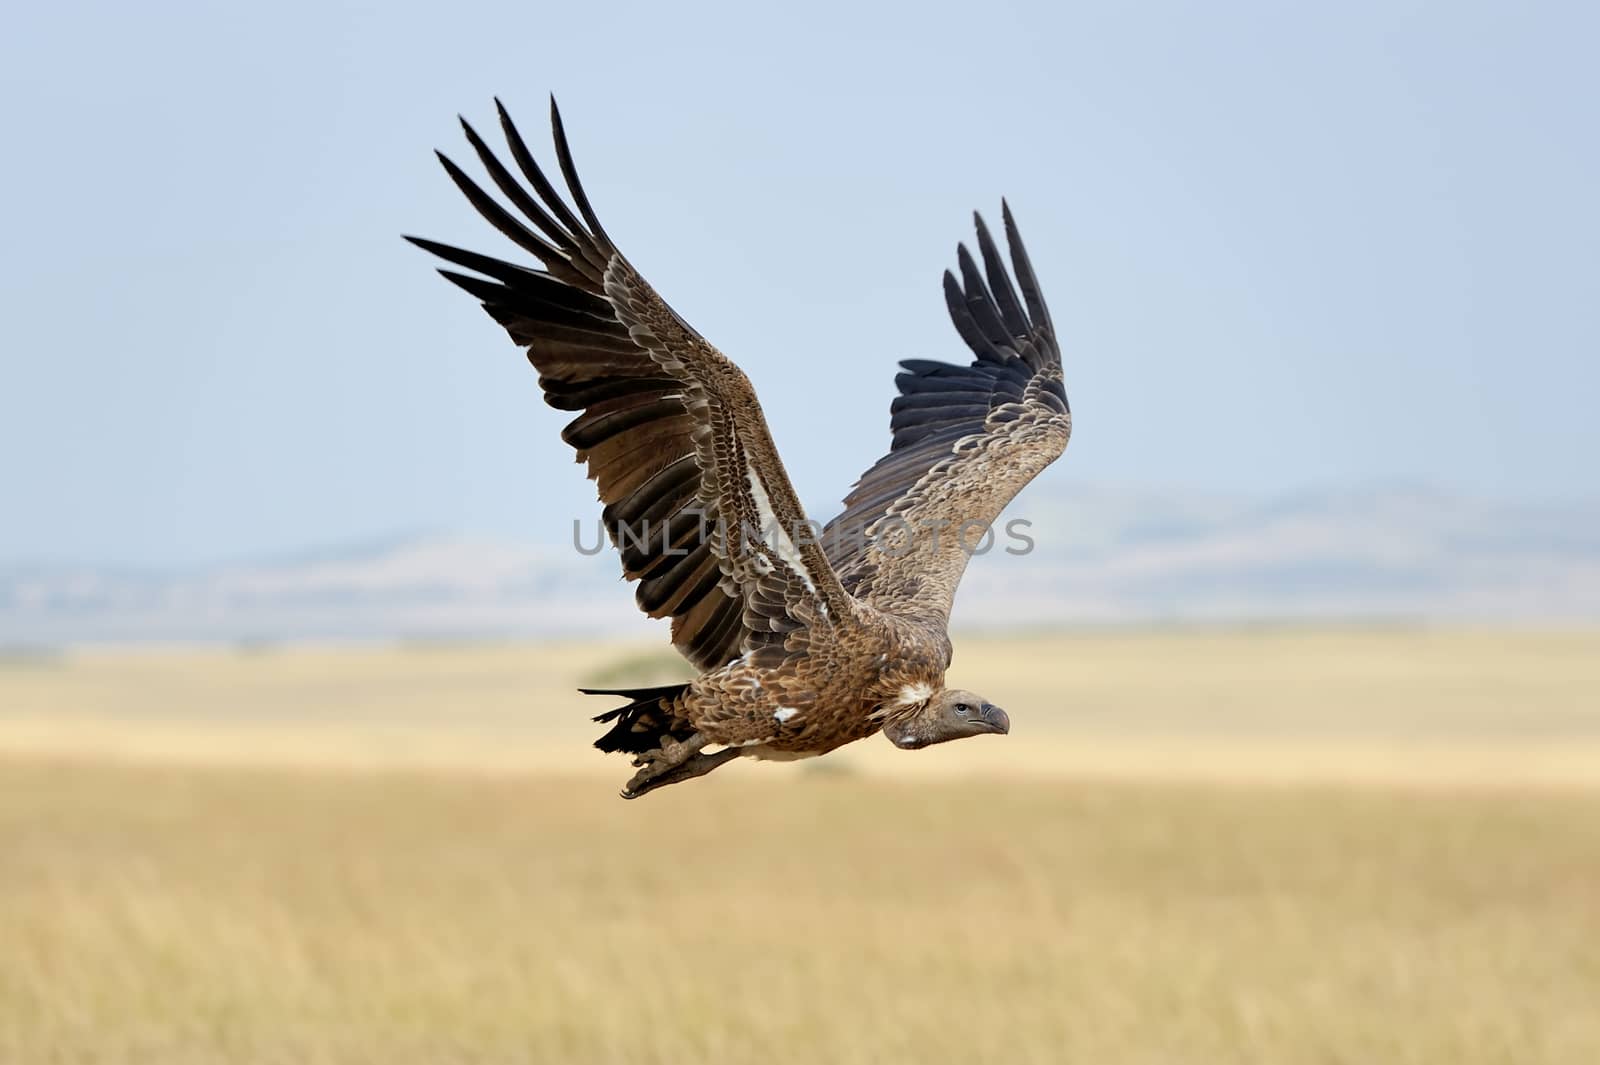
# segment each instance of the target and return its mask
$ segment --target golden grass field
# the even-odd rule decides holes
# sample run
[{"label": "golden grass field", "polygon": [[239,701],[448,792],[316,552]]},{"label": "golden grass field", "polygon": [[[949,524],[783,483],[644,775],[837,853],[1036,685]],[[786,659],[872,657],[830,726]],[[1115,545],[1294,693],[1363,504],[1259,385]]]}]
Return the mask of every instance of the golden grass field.
[{"label": "golden grass field", "polygon": [[1600,633],[1259,630],[1053,634],[959,639],[951,681],[980,690],[1012,711],[1013,734],[904,753],[875,738],[807,767],[739,764],[630,804],[614,797],[630,768],[589,750],[588,714],[610,705],[571,694],[578,681],[637,680],[674,667],[650,648],[495,646],[79,653],[0,660],[0,1063],[40,1062],[1021,1063],[1594,1063],[1600,1052]]}]

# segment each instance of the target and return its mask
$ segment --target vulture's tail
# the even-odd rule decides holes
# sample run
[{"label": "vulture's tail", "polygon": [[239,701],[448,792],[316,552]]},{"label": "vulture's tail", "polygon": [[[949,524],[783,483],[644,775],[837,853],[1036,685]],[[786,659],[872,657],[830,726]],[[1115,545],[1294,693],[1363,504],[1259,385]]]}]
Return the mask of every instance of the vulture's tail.
[{"label": "vulture's tail", "polygon": [[687,683],[640,689],[579,689],[585,694],[615,695],[629,698],[629,703],[593,718],[598,723],[616,722],[594,745],[604,752],[640,753],[661,747],[662,736],[669,736],[681,742],[690,738],[695,731],[693,725],[678,713],[679,700],[689,686]]}]

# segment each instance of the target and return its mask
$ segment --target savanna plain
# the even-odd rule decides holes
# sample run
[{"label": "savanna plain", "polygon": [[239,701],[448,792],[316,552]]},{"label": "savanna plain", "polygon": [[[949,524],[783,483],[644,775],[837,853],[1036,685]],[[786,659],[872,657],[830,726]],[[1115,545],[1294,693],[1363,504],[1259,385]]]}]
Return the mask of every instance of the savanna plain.
[{"label": "savanna plain", "polygon": [[1011,712],[1013,734],[900,753],[876,737],[808,765],[741,764],[630,803],[615,796],[630,767],[592,751],[589,716],[612,705],[571,689],[666,680],[680,667],[649,645],[589,644],[16,651],[0,656],[0,1063],[226,1062],[833,1063],[1595,1063],[1600,1043],[1600,632],[1262,628],[996,634],[959,638],[951,682],[983,692]]}]

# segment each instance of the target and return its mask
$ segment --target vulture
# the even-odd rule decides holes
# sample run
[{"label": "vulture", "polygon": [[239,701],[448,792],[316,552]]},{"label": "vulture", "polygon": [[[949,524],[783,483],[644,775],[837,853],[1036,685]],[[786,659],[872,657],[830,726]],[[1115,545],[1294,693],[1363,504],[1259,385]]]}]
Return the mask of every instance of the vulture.
[{"label": "vulture", "polygon": [[1008,733],[1009,716],[983,696],[944,685],[953,650],[947,629],[955,590],[974,548],[970,532],[986,530],[1016,493],[1065,450],[1072,427],[1056,333],[1010,209],[1001,202],[1010,269],[980,215],[974,215],[979,259],[958,245],[958,271],[942,276],[947,310],[972,359],[965,363],[901,361],[891,413],[889,450],[866,470],[825,529],[807,520],[746,374],[670,307],[611,241],[579,181],[559,112],[551,99],[553,150],[568,196],[558,191],[497,99],[495,107],[515,174],[463,118],[464,134],[500,199],[440,152],[444,171],[484,219],[538,263],[527,266],[418,237],[405,238],[452,266],[438,272],[475,298],[526,352],[549,406],[574,415],[561,434],[597,485],[605,527],[642,611],[669,620],[671,643],[699,672],[692,682],[640,689],[582,690],[627,701],[594,720],[610,726],[594,746],[631,755],[636,772],[620,793],[626,799],[705,774],[739,755],[783,761],[814,757],[880,731],[898,748],[912,750],[973,735]]}]

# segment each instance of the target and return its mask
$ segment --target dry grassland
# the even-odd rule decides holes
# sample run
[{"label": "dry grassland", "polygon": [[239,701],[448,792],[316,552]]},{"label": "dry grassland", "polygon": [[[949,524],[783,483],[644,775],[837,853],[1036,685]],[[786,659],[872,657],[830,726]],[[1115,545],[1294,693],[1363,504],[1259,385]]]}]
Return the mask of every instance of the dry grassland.
[{"label": "dry grassland", "polygon": [[612,794],[628,768],[587,751],[586,704],[561,689],[603,673],[631,680],[670,666],[639,649],[516,647],[79,655],[0,664],[0,1063],[582,1063],[731,1065],[757,1062],[1403,1063],[1589,1064],[1600,1059],[1600,644],[1595,634],[1268,632],[1083,634],[960,641],[953,678],[1009,705],[1014,734],[908,755],[872,739],[825,772],[740,765],[630,804]]}]

